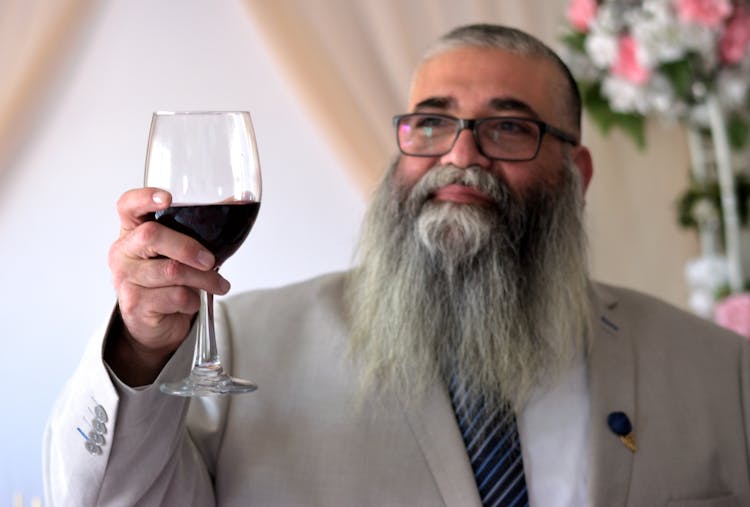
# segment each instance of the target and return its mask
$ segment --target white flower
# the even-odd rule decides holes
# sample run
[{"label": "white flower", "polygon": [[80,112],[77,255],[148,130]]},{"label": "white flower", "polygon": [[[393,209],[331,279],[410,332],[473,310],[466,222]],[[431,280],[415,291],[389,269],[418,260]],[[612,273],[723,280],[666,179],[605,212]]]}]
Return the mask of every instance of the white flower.
[{"label": "white flower", "polygon": [[696,314],[709,318],[713,312],[715,294],[718,289],[727,284],[728,280],[728,267],[726,257],[710,254],[699,257],[688,262],[685,267],[685,274],[690,290],[689,305]]},{"label": "white flower", "polygon": [[612,33],[617,33],[623,28],[622,11],[616,1],[599,5],[597,12],[590,29],[595,29]]},{"label": "white flower", "polygon": [[695,221],[702,225],[713,227],[718,226],[720,218],[717,210],[714,204],[707,198],[703,197],[698,200],[692,207],[692,216],[694,217]]},{"label": "white flower", "polygon": [[714,301],[715,297],[712,291],[696,289],[690,292],[689,298],[688,302],[691,310],[696,314],[704,318],[708,318],[712,317],[714,309]]},{"label": "white flower", "polygon": [[617,33],[601,29],[595,23],[585,41],[585,49],[591,60],[597,67],[604,69],[610,68],[616,61],[618,54],[618,42]]},{"label": "white flower", "polygon": [[667,78],[660,73],[655,73],[647,84],[645,92],[649,112],[653,112],[670,117],[674,116],[680,112],[679,108],[676,108],[677,100],[673,87]]},{"label": "white flower", "polygon": [[692,288],[702,288],[710,290],[715,290],[726,284],[728,279],[728,272],[727,261],[725,257],[717,255],[705,255],[689,261],[686,265],[685,272],[687,280]]},{"label": "white flower", "polygon": [[613,111],[625,113],[636,112],[640,114],[646,114],[648,109],[648,102],[645,91],[645,87],[636,84],[630,81],[615,75],[607,75],[602,82],[602,94],[609,99],[609,104]]},{"label": "white flower", "polygon": [[612,75],[605,76],[602,81],[602,93],[609,101],[610,107],[615,111],[626,113],[635,113],[646,115],[656,112],[669,118],[673,118],[684,113],[684,104],[677,100],[673,89],[668,79],[659,73],[655,73],[649,81],[643,85],[638,85],[626,79]]},{"label": "white flower", "polygon": [[747,74],[739,69],[722,69],[718,74],[716,83],[718,95],[723,105],[730,109],[743,108],[750,84],[747,78]]},{"label": "white flower", "polygon": [[668,62],[678,60],[684,56],[686,51],[685,36],[682,24],[677,23],[671,5],[663,0],[644,1],[642,10],[630,12],[627,17],[631,32],[638,44],[639,50],[639,60],[649,67],[654,67],[663,62]]}]

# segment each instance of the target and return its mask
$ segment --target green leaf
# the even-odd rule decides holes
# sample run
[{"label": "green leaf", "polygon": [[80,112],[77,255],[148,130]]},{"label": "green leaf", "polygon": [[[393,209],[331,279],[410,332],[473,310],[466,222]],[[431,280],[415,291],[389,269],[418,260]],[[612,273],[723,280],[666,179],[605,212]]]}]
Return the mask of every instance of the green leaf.
[{"label": "green leaf", "polygon": [[714,296],[715,301],[720,301],[731,295],[732,291],[729,285],[725,284],[715,289]]},{"label": "green leaf", "polygon": [[581,94],[583,106],[601,130],[602,130],[606,135],[614,124],[613,113],[607,101],[602,95],[598,82],[593,84],[584,84],[581,88]]},{"label": "green leaf", "polygon": [[664,63],[658,69],[668,78],[674,88],[677,95],[684,100],[689,101],[691,97],[691,87],[695,73],[689,58],[677,61]]},{"label": "green leaf", "polygon": [[581,85],[581,95],[584,108],[592,119],[606,136],[613,127],[617,127],[630,137],[639,149],[644,149],[646,144],[645,133],[645,120],[643,116],[637,114],[616,112],[612,110],[607,99],[602,95],[599,83],[590,83]]},{"label": "green leaf", "polygon": [[569,32],[562,37],[562,41],[567,45],[579,52],[585,53],[585,46],[586,34],[579,32]]},{"label": "green leaf", "polygon": [[745,147],[748,141],[748,137],[750,136],[750,127],[746,121],[739,115],[735,113],[729,119],[727,127],[727,132],[732,149],[739,150]]}]

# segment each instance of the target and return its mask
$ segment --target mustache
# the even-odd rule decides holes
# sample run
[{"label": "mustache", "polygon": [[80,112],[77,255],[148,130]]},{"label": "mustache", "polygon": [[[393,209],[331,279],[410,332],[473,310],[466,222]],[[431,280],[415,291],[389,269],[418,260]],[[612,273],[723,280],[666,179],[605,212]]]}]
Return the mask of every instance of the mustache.
[{"label": "mustache", "polygon": [[438,165],[429,170],[412,188],[406,198],[406,203],[409,211],[413,214],[418,213],[421,208],[440,188],[453,184],[461,185],[478,191],[486,195],[496,207],[503,207],[510,197],[510,189],[501,178],[478,166],[470,166],[466,168],[460,168],[451,164]]}]

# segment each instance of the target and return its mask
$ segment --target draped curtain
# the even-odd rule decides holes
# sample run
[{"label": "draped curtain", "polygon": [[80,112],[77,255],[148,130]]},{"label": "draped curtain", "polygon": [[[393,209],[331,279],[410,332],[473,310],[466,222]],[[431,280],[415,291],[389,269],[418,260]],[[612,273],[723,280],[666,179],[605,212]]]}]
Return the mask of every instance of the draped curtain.
[{"label": "draped curtain", "polygon": [[341,159],[353,180],[366,195],[372,190],[395,150],[395,146],[390,128],[392,115],[405,111],[409,83],[414,66],[427,45],[444,32],[457,25],[472,22],[495,22],[526,28],[550,44],[555,42],[556,28],[562,20],[564,0],[533,0],[525,2],[502,2],[495,0],[357,0],[244,0],[257,27],[263,34],[282,71],[323,132],[323,136]]},{"label": "draped curtain", "polygon": [[[282,75],[293,88],[330,147],[364,195],[369,195],[395,152],[390,116],[405,111],[412,69],[429,42],[456,25],[474,22],[497,22],[527,30],[556,48],[567,0],[527,0],[523,2],[489,0],[235,0],[243,3],[255,27],[262,33]],[[606,281],[638,287],[681,305],[688,299],[680,267],[698,249],[693,237],[676,229],[673,201],[687,182],[688,155],[683,131],[650,125],[647,135],[649,150],[641,154],[617,133],[607,139],[584,118],[584,139],[595,154],[595,175],[587,200],[593,274]],[[73,54],[72,42],[87,28],[96,0],[0,0],[0,179],[23,142],[42,124],[44,105],[54,105],[49,95],[55,81],[65,69],[65,57]],[[652,246],[657,244],[660,255],[654,255]]]},{"label": "draped curtain", "polygon": [[35,117],[40,111],[39,105],[55,76],[62,68],[61,62],[71,40],[79,34],[90,8],[93,4],[92,0],[2,0],[0,4],[0,82],[0,177],[4,169],[9,166],[10,159],[35,122]]}]

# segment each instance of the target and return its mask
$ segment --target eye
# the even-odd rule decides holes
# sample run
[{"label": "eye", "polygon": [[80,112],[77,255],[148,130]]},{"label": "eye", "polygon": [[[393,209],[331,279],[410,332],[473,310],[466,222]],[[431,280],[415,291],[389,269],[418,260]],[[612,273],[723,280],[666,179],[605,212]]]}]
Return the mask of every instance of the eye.
[{"label": "eye", "polygon": [[418,128],[433,128],[438,129],[447,128],[451,127],[452,122],[445,118],[437,116],[431,116],[423,115],[415,118],[414,126]]},{"label": "eye", "polygon": [[498,122],[497,128],[503,132],[512,133],[530,133],[533,129],[531,123],[524,121],[518,120],[506,119]]},{"label": "eye", "polygon": [[490,118],[482,122],[481,129],[485,136],[491,137],[495,142],[502,138],[517,137],[523,138],[528,137],[536,138],[538,129],[535,123],[521,119],[497,117],[499,118]]}]

